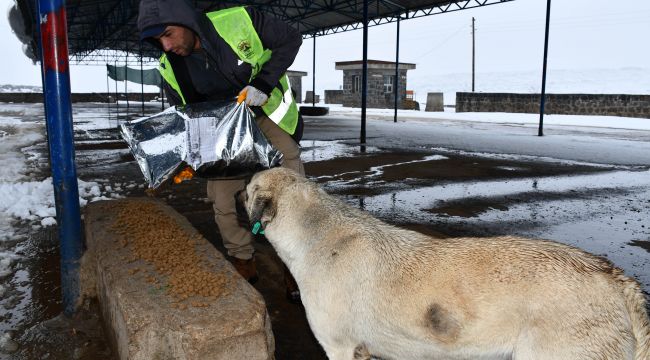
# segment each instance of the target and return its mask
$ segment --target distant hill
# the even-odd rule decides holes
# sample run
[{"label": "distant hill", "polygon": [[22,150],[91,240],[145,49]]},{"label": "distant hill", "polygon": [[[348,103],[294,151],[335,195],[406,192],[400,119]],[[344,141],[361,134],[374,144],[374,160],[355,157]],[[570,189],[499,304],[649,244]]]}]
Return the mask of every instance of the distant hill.
[{"label": "distant hill", "polygon": [[39,86],[19,85],[4,84],[0,85],[0,93],[38,93],[42,92],[42,88]]}]

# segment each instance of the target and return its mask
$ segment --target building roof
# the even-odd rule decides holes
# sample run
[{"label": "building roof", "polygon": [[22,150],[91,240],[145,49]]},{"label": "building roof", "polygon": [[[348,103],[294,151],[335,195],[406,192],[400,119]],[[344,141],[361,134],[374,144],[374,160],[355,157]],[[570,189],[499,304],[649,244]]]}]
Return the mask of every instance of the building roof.
[{"label": "building roof", "polygon": [[[335,63],[335,70],[350,70],[361,69],[363,65],[363,60],[356,60],[354,61],[344,61]],[[368,69],[395,69],[395,62],[388,61],[374,60],[367,60],[368,65]],[[411,70],[416,68],[416,64],[412,63],[405,63],[399,62],[399,69]]]},{"label": "building roof", "polygon": [[[140,56],[156,59],[159,55],[159,50],[148,44],[140,44],[136,24],[139,0],[66,0],[69,39],[68,46],[73,63],[110,63],[114,60],[136,62]],[[325,35],[363,28],[363,0],[227,0],[223,1],[205,0],[192,0],[196,7],[207,12],[229,7],[245,5],[254,6],[264,12],[284,20],[299,30],[305,38]],[[515,0],[368,0],[369,27],[390,22],[455,11],[509,2]],[[15,0],[18,9],[9,15],[20,19],[10,20],[15,32],[23,42],[27,44],[26,54],[37,54],[37,0]],[[22,22],[23,29],[17,29],[14,25]],[[132,55],[125,59],[127,52]]]},{"label": "building roof", "polygon": [[286,72],[288,76],[301,76],[299,77],[306,76],[308,74],[307,72],[291,70],[287,70],[287,72]]}]

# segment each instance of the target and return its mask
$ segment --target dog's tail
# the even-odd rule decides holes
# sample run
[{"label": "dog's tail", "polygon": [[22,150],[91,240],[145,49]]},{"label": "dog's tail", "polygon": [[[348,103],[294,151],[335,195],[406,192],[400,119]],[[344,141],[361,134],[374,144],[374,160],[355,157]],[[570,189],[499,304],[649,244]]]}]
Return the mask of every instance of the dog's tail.
[{"label": "dog's tail", "polygon": [[646,308],[646,300],[638,283],[634,280],[624,275],[621,269],[613,268],[613,274],[621,285],[624,296],[627,309],[631,320],[633,331],[636,341],[636,347],[635,360],[650,360],[650,322]]}]

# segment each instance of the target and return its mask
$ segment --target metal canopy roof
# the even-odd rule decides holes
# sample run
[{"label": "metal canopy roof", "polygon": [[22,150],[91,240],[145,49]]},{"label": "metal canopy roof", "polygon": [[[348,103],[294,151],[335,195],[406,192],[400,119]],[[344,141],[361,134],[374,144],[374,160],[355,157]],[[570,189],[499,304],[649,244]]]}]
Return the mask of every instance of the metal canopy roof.
[{"label": "metal canopy roof", "polygon": [[[148,44],[140,44],[136,24],[139,0],[68,0],[66,4],[68,25],[70,62],[79,64],[104,63],[116,61],[130,63],[139,62],[140,54],[147,61],[159,57],[159,51]],[[240,5],[250,5],[284,20],[299,30],[305,38],[320,36],[362,28],[363,24],[363,0],[265,0],[215,1],[193,0],[195,7],[208,11]],[[402,20],[513,1],[505,0],[369,0],[369,26],[373,26],[397,21],[398,15]],[[25,23],[25,33],[33,39],[28,45],[35,54],[36,46],[36,9],[37,0],[15,0]]]}]

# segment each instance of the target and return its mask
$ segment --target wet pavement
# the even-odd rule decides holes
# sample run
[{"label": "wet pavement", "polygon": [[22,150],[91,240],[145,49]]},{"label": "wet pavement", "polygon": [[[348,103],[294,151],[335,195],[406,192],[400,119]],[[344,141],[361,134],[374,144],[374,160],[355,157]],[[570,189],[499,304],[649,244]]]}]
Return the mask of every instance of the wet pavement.
[{"label": "wet pavement", "polygon": [[[415,121],[411,124],[393,124],[387,121],[369,122],[368,142],[363,147],[358,145],[358,120],[327,118],[307,118],[302,153],[307,175],[331,193],[387,222],[439,237],[513,235],[549,239],[576,246],[607,258],[641,283],[646,293],[650,290],[650,166],[638,152],[648,146],[648,132],[548,128],[549,138],[540,140],[526,133],[529,128],[480,124],[455,124]],[[56,235],[51,229],[32,231],[25,227],[28,238],[16,245],[27,260],[21,263],[11,280],[22,295],[3,299],[20,299],[13,307],[5,300],[2,327],[13,331],[20,348],[11,358],[17,359],[41,358],[110,359],[110,354],[96,317],[96,304],[88,303],[78,322],[65,322],[55,316],[61,312]],[[115,129],[103,130],[84,129],[84,119],[108,118],[106,105],[77,105],[75,109],[78,172],[81,179],[100,183],[103,191],[128,196],[144,196],[144,181],[139,170]],[[267,302],[275,336],[277,359],[326,359],[310,331],[302,308],[285,301],[280,262],[270,245],[261,236],[256,242],[260,279],[255,285]],[[205,192],[205,180],[195,179],[178,185],[164,186],[158,195],[182,214],[216,247],[224,251]],[[513,144],[518,142],[538,143],[517,155],[513,150]],[[451,147],[445,134],[459,134],[464,127],[463,140]],[[550,147],[559,139],[575,138],[563,151]],[[46,154],[44,143],[30,147],[31,152]],[[610,148],[618,149],[616,154],[602,155]],[[42,169],[46,174],[46,162],[40,157]]]}]

